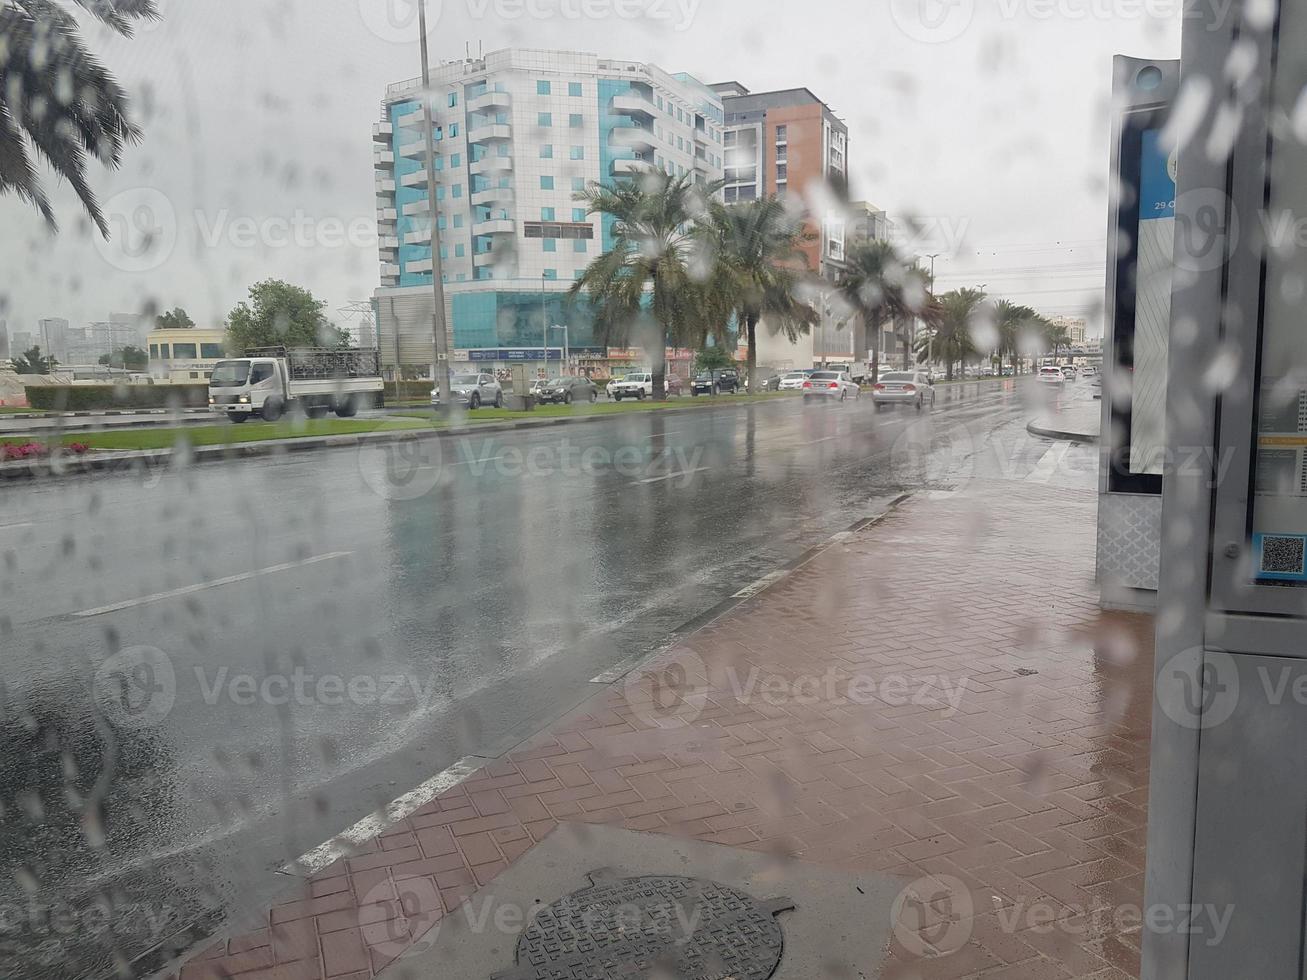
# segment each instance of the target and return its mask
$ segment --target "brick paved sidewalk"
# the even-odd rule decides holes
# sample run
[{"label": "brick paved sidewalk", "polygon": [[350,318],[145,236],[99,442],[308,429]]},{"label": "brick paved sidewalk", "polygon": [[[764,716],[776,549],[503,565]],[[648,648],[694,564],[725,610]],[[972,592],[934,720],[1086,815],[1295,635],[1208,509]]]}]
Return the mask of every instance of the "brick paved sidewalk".
[{"label": "brick paved sidewalk", "polygon": [[706,628],[648,669],[604,690],[532,742],[486,768],[311,880],[302,891],[269,911],[266,928],[222,942],[182,969],[182,979],[369,978],[390,965],[403,977],[403,954],[428,928],[564,821],[600,822],[792,856],[799,860],[903,876],[904,902],[885,961],[865,964],[866,975],[890,978],[1126,978],[1138,974],[1138,907],[1142,902],[1151,672],[1151,619],[1099,612],[1092,580],[1095,499],[1092,492],[977,480],[963,494],[913,498],[879,524],[859,532]]}]

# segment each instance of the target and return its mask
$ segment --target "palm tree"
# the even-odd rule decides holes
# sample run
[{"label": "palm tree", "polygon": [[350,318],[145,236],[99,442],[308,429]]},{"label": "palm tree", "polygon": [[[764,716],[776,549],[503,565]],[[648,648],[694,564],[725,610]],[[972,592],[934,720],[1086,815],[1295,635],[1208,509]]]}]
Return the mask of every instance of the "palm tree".
[{"label": "palm tree", "polygon": [[1051,349],[1054,359],[1058,357],[1061,347],[1070,345],[1070,337],[1065,326],[1055,324],[1049,320],[1041,318],[1042,336],[1045,345]]},{"label": "palm tree", "polygon": [[585,292],[592,306],[596,334],[602,343],[623,347],[634,332],[650,355],[654,399],[665,400],[666,346],[669,339],[679,347],[700,348],[721,306],[713,303],[703,282],[709,277],[703,264],[702,227],[706,219],[707,199],[720,188],[720,183],[697,184],[689,174],[677,177],[660,170],[652,170],[636,180],[622,180],[610,185],[592,183],[575,198],[588,204],[588,213],[613,218],[614,247],[594,259],[568,292],[573,299]]},{"label": "palm tree", "polygon": [[928,274],[916,267],[906,264],[892,244],[882,240],[874,240],[852,246],[847,255],[846,266],[836,286],[845,300],[858,314],[861,322],[855,341],[855,357],[868,349],[867,328],[871,326],[875,339],[871,346],[871,382],[877,381],[879,369],[879,342],[883,324],[887,316],[895,323],[906,322],[919,315],[926,306]]},{"label": "palm tree", "polygon": [[[54,212],[37,173],[37,161],[42,161],[71,186],[102,235],[108,238],[109,227],[86,177],[87,155],[114,169],[119,165],[124,148],[140,140],[142,133],[127,117],[128,98],[117,82],[83,44],[77,19],[56,0],[0,0],[0,193],[13,192],[38,209],[52,229],[57,228]],[[76,0],[76,6],[120,35],[130,38],[135,20],[159,18],[154,0]]]},{"label": "palm tree", "polygon": [[938,297],[940,320],[935,342],[935,352],[943,358],[946,368],[946,380],[953,380],[953,362],[961,364],[961,374],[965,377],[965,359],[976,352],[971,332],[975,318],[987,295],[979,288],[964,287],[952,290]]},{"label": "palm tree", "polygon": [[1038,328],[1039,315],[1032,308],[1003,299],[994,304],[993,313],[999,336],[1000,363],[1003,355],[1008,355],[1015,377],[1019,372],[1021,351],[1030,333]]},{"label": "palm tree", "polygon": [[783,332],[792,343],[818,320],[816,310],[796,297],[807,263],[801,247],[816,237],[774,197],[731,205],[713,201],[709,209],[710,224],[703,229],[715,267],[709,288],[714,301],[729,309],[745,332],[749,391],[758,392],[757,361],[757,325],[764,319],[773,334]]}]

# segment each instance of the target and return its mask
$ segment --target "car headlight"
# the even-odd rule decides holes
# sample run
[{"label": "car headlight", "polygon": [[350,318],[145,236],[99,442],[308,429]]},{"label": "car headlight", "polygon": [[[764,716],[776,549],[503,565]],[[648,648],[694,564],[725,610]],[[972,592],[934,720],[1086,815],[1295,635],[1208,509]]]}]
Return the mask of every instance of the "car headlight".
[{"label": "car headlight", "polygon": [[238,397],[238,402],[242,404],[248,404],[250,401],[250,397],[247,395],[242,395]]}]

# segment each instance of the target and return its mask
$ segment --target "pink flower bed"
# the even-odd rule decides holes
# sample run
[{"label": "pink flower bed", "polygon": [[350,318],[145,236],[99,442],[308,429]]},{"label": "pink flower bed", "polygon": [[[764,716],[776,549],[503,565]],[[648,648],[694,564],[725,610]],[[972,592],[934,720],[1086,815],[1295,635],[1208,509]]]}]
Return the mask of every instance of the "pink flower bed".
[{"label": "pink flower bed", "polygon": [[[20,444],[6,442],[0,444],[0,459],[7,461],[15,461],[48,457],[51,449],[43,443],[35,442],[29,442]],[[79,455],[87,452],[89,448],[86,444],[78,443],[72,443],[62,447],[64,453]]]}]

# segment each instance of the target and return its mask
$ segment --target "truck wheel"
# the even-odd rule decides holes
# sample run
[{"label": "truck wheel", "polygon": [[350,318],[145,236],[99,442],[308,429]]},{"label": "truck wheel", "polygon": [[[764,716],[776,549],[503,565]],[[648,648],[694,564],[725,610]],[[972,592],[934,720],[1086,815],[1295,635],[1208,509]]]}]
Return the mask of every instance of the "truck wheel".
[{"label": "truck wheel", "polygon": [[311,405],[306,408],[306,415],[312,419],[320,419],[325,417],[331,409],[326,405]]},{"label": "truck wheel", "polygon": [[636,394],[637,400],[643,401],[645,395],[643,389],[639,389]]},{"label": "truck wheel", "polygon": [[272,422],[276,421],[284,414],[284,405],[281,399],[273,397],[266,400],[261,410],[261,416],[265,421]]},{"label": "truck wheel", "polygon": [[342,402],[337,403],[335,410],[336,415],[340,418],[353,418],[357,413],[357,403],[355,398],[351,396],[347,398]]},{"label": "truck wheel", "polygon": [[239,424],[245,422],[250,416],[246,413],[231,413],[227,416],[231,422]]},{"label": "truck wheel", "polygon": [[615,393],[612,397],[615,402],[620,402],[622,399],[621,395]]}]

